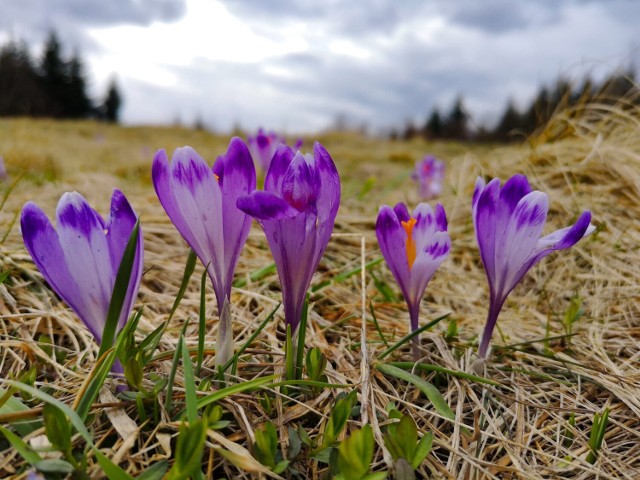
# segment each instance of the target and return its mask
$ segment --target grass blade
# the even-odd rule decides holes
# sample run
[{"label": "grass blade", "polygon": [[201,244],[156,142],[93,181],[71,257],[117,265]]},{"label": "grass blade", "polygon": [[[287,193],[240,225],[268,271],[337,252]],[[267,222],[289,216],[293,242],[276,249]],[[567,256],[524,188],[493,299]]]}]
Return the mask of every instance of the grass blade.
[{"label": "grass blade", "polygon": [[[165,410],[170,411],[172,403],[173,391],[173,387],[178,366],[180,357],[181,357],[182,343],[178,341],[172,360],[172,365],[167,385],[167,390],[165,402]],[[189,322],[188,323],[188,319],[183,326],[180,337],[183,337]]]},{"label": "grass blade", "polygon": [[439,317],[427,324],[421,327],[410,333],[388,348],[378,356],[378,360],[381,360],[388,356],[391,353],[399,348],[404,344],[424,331],[436,325],[441,321],[449,317],[450,313],[448,313]]},{"label": "grass blade", "polygon": [[411,362],[390,362],[389,365],[405,370],[416,370],[428,372],[436,372],[446,374],[460,378],[462,378],[479,383],[491,385],[497,387],[502,387],[503,385],[499,382],[464,372],[460,371],[452,370],[434,364],[430,364]]},{"label": "grass blade", "polygon": [[197,420],[197,397],[195,379],[191,360],[184,336],[181,335],[180,340],[182,354],[184,379],[186,410],[187,422],[192,423]]},{"label": "grass blade", "polygon": [[198,338],[197,361],[197,372],[200,376],[204,354],[204,344],[206,329],[206,289],[207,269],[205,269],[201,277],[200,290],[200,304],[199,319]]},{"label": "grass blade", "polygon": [[156,349],[162,336],[168,325],[178,308],[185,294],[190,279],[195,269],[197,257],[194,251],[190,249],[180,287],[167,320],[152,332],[140,345],[141,349],[147,350],[152,354]]},{"label": "grass blade", "polygon": [[298,339],[295,346],[295,360],[294,371],[295,379],[302,379],[302,370],[304,358],[308,312],[308,301],[306,298],[303,307],[302,314],[300,323],[298,327]]},{"label": "grass blade", "polygon": [[[257,270],[250,274],[250,280],[253,282],[258,281],[271,274],[276,271],[276,266],[274,262],[268,265]],[[232,283],[234,287],[239,288],[245,287],[247,283],[245,279],[239,279]]]},{"label": "grass blade", "polygon": [[389,364],[377,364],[376,367],[382,373],[405,381],[414,385],[424,393],[431,402],[438,413],[444,417],[454,421],[455,416],[437,388],[433,385],[425,380],[411,373]]},{"label": "grass blade", "polygon": [[24,460],[33,465],[43,460],[41,456],[27,444],[22,439],[12,432],[4,427],[0,426],[0,433],[2,433],[9,442],[24,459]]},{"label": "grass blade", "polygon": [[370,300],[369,306],[370,312],[372,316],[373,321],[379,336],[386,347],[389,348],[390,346],[384,335],[378,322],[375,313],[372,302]]},{"label": "grass blade", "polygon": [[260,388],[273,382],[277,377],[277,375],[270,375],[263,377],[259,377],[252,380],[232,385],[221,389],[211,394],[201,398],[197,402],[197,407],[199,410],[212,403],[218,401],[230,395]]},{"label": "grass blade", "polygon": [[259,326],[237,352],[228,360],[226,364],[222,366],[221,371],[222,373],[226,372],[228,368],[232,365],[236,363],[240,355],[246,350],[265,327],[268,323],[274,316],[281,304],[281,302],[279,302],[271,313],[263,320]]}]

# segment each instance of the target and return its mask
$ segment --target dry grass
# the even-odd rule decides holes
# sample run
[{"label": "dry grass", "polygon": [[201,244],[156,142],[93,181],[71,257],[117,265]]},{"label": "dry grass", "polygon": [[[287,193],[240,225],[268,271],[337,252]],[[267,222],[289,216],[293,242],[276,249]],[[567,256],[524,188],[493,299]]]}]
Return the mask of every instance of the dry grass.
[{"label": "dry grass", "polygon": [[[452,253],[429,285],[422,307],[422,321],[449,312],[460,328],[458,338],[444,340],[444,325],[423,336],[423,361],[455,370],[471,371],[476,342],[487,312],[488,291],[471,224],[470,199],[476,175],[508,177],[519,172],[527,174],[533,186],[550,194],[549,230],[566,226],[588,208],[601,230],[572,249],[549,257],[532,270],[507,301],[494,336],[494,351],[483,374],[503,385],[495,388],[440,374],[426,377],[438,386],[456,415],[455,423],[440,417],[417,389],[382,375],[361,360],[362,290],[359,274],[315,292],[306,346],[320,346],[330,360],[329,381],[352,384],[358,391],[363,414],[349,423],[356,429],[364,419],[372,424],[379,444],[374,469],[391,468],[381,441],[389,401],[412,415],[421,431],[434,433],[434,450],[420,468],[419,476],[458,479],[495,478],[640,478],[640,343],[638,249],[640,234],[636,219],[640,214],[640,113],[636,110],[594,108],[577,117],[568,112],[558,115],[547,129],[525,145],[494,148],[474,146],[373,141],[353,135],[326,135],[320,139],[332,154],[342,174],[345,192],[336,231],[357,235],[333,237],[313,286],[361,264],[361,237],[365,238],[365,261],[380,257],[372,227],[379,204],[419,201],[409,178],[412,160],[432,151],[448,160],[447,186],[441,199],[450,219]],[[24,201],[32,199],[52,213],[61,192],[76,188],[100,211],[105,211],[112,186],[121,187],[143,219],[146,269],[138,304],[145,306],[139,337],[166,319],[180,283],[187,248],[161,209],[149,181],[151,156],[155,148],[191,144],[210,161],[224,149],[227,139],[176,129],[125,129],[90,123],[64,123],[1,120],[0,148],[10,171],[25,173],[0,213],[1,271],[12,270],[9,278],[0,288],[0,371],[4,378],[17,375],[35,363],[38,367],[37,385],[69,404],[95,361],[97,347],[73,313],[50,292],[25,251],[14,219]],[[96,443],[133,475],[159,459],[171,457],[178,425],[163,411],[160,425],[140,424],[133,405],[110,398],[106,391],[100,401],[117,407],[109,410],[98,404],[91,426]],[[316,434],[327,417],[338,391],[325,390],[319,397],[290,400],[277,396],[274,412],[265,412],[255,394],[239,394],[222,402],[233,422],[224,439],[210,436],[210,447],[230,442],[250,449],[254,430],[270,415],[286,443],[288,425],[301,424]],[[281,299],[276,274],[252,282],[249,275],[272,261],[259,229],[254,230],[235,274],[247,284],[233,291],[234,334],[239,345]],[[265,328],[241,363],[239,373],[246,379],[282,365],[282,318]],[[384,303],[369,271],[363,288],[367,303],[372,300],[381,327],[390,341],[407,333],[408,317],[404,303]],[[172,352],[184,321],[198,317],[200,266],[179,309],[160,346],[161,351]],[[609,407],[610,419],[600,457],[593,466],[585,461],[593,414]],[[585,315],[575,326],[575,337],[542,342],[542,338],[564,334],[560,321],[574,293],[583,298]],[[205,471],[229,478],[252,478],[208,449],[203,459]],[[8,478],[21,469],[22,459],[9,448],[0,453],[0,477]],[[207,342],[213,346],[217,328],[213,290],[208,286]],[[367,313],[368,359],[372,365],[383,347]],[[51,337],[65,358],[46,352],[37,341],[41,334]],[[151,371],[167,376],[171,358],[153,362]],[[304,476],[318,479],[327,472],[310,461]],[[384,265],[377,265],[374,276],[393,285],[392,277]],[[375,178],[373,189],[359,198],[365,178]],[[189,344],[197,343],[196,321],[187,330]],[[26,438],[34,445],[42,440],[42,429]],[[213,354],[205,360],[205,373],[212,373]],[[567,423],[572,412],[575,416],[575,429]],[[575,436],[572,443],[565,440],[567,430]],[[92,475],[100,476],[100,468],[92,466]],[[394,359],[409,355],[406,349]]]}]

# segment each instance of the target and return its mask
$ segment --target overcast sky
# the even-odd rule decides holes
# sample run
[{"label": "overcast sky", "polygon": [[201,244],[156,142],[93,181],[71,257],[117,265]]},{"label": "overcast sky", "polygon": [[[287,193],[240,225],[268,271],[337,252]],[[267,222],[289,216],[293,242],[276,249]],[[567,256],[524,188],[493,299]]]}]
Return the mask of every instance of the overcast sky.
[{"label": "overcast sky", "polygon": [[366,124],[373,129],[403,124],[407,119],[423,122],[434,105],[446,111],[459,93],[476,122],[496,120],[510,97],[522,106],[531,100],[541,83],[550,83],[560,75],[577,81],[588,71],[595,78],[640,59],[640,1],[629,0],[253,0],[0,0],[0,44],[12,37],[27,40],[37,54],[50,29],[56,29],[64,45],[83,54],[93,95],[101,96],[111,75],[115,73],[125,99],[122,115],[124,123],[168,123],[179,119],[188,124],[198,117],[216,129],[227,130],[237,123],[250,130],[260,126],[287,132],[308,132],[328,127],[340,114],[355,124]]}]

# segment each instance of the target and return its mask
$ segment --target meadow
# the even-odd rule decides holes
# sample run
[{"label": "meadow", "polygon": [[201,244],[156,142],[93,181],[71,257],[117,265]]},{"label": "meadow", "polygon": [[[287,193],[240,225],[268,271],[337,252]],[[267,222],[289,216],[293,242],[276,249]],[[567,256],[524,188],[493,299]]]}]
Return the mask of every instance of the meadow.
[{"label": "meadow", "polygon": [[[0,387],[12,395],[0,395],[0,478],[30,478],[35,464],[46,478],[84,478],[67,470],[68,458],[41,423],[52,397],[71,425],[66,439],[59,440],[89,478],[187,478],[175,465],[180,462],[200,466],[193,478],[332,478],[339,449],[363,426],[370,425],[375,443],[363,478],[385,478],[440,478],[455,479],[638,478],[640,474],[640,344],[638,251],[640,204],[640,110],[596,106],[557,113],[545,128],[521,143],[508,145],[382,140],[342,131],[304,138],[303,152],[317,139],[334,159],[342,180],[342,198],[334,233],[310,287],[305,348],[318,347],[328,362],[315,383],[307,367],[303,380],[283,384],[284,346],[282,307],[265,323],[281,300],[280,286],[263,233],[255,223],[239,262],[231,298],[235,348],[243,349],[233,374],[221,382],[213,366],[218,319],[211,282],[200,282],[204,268],[198,262],[175,313],[170,314],[181,287],[189,248],[159,204],[151,182],[151,162],[156,149],[191,145],[210,163],[225,151],[230,138],[177,127],[119,127],[94,122],[0,119],[0,148],[10,176],[1,190],[0,242]],[[139,380],[149,395],[121,395],[108,379],[81,419],[87,430],[83,435],[61,403],[78,413],[82,398],[94,384],[99,347],[71,309],[54,294],[35,267],[23,244],[18,219],[23,203],[32,199],[52,217],[62,192],[78,190],[98,212],[105,214],[113,187],[121,188],[140,217],[145,249],[144,274],[135,308],[143,307],[136,332],[138,343],[171,317]],[[533,268],[507,299],[493,336],[493,349],[486,363],[478,369],[476,351],[487,313],[489,293],[471,218],[471,200],[476,177],[507,179],[518,172],[527,175],[533,188],[548,193],[550,208],[545,232],[572,224],[583,210],[591,210],[596,231],[569,250],[552,254]],[[403,201],[413,208],[420,200],[410,176],[415,161],[428,153],[443,159],[447,166],[444,190],[437,200],[447,211],[452,250],[429,284],[421,306],[421,325],[438,320],[421,335],[420,363],[412,364],[409,343],[401,340],[409,333],[409,315],[399,290],[380,253],[374,229],[379,206]],[[397,460],[388,440],[395,421],[404,415],[414,419],[418,439],[432,434],[432,448],[414,466]],[[192,419],[208,417],[201,444],[188,447],[185,438],[196,434],[183,425],[185,408]],[[202,369],[185,366],[189,358],[195,363],[201,321],[205,340]],[[183,338],[190,354],[179,355]],[[10,388],[14,379],[30,388]],[[270,436],[267,420],[273,425],[275,438]]]}]

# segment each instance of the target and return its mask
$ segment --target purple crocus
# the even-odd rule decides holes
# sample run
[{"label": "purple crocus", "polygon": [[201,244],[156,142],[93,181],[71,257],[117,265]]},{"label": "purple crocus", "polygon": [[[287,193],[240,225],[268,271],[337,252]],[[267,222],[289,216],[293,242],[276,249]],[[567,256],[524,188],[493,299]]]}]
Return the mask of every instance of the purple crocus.
[{"label": "purple crocus", "polygon": [[238,137],[232,139],[225,155],[218,157],[212,169],[191,147],[176,148],[170,165],[166,152],[160,149],[156,154],[153,162],[152,177],[157,195],[169,218],[206,267],[215,291],[220,320],[216,359],[217,364],[224,364],[232,354],[232,332],[229,305],[232,282],[238,258],[250,231],[251,219],[236,207],[237,199],[254,191],[256,184],[255,168],[248,147]]},{"label": "purple crocus", "polygon": [[[447,229],[447,220],[443,205],[437,204],[434,211],[427,203],[420,203],[410,216],[406,204],[398,203],[393,209],[386,205],[380,208],[376,224],[376,233],[382,253],[403,294],[408,306],[412,332],[419,327],[419,311],[420,303],[427,285],[436,270],[449,254],[450,248],[450,239]],[[414,336],[414,356],[418,356],[418,339]]]},{"label": "purple crocus", "polygon": [[[114,190],[111,200],[110,214],[105,221],[78,192],[63,193],[56,210],[56,225],[55,229],[44,212],[31,201],[24,205],[21,216],[21,228],[25,245],[34,262],[51,287],[76,313],[88,328],[98,343],[101,341],[117,274],[127,243],[137,220],[136,215],[121,190]],[[143,232],[139,228],[138,243],[129,285],[118,323],[118,331],[124,326],[130,314],[141,280],[143,265]],[[118,362],[113,369],[122,371]]]},{"label": "purple crocus", "polygon": [[238,200],[238,207],[258,220],[264,231],[275,261],[277,271],[281,282],[286,323],[294,334],[301,318],[306,292],[330,238],[339,206],[341,189],[339,176],[333,160],[323,146],[316,142],[313,156],[296,153],[286,145],[281,145],[274,156],[266,176],[264,191],[256,191]]},{"label": "purple crocus", "polygon": [[412,174],[412,179],[418,183],[418,192],[421,198],[425,200],[429,200],[438,196],[441,192],[444,179],[445,167],[444,163],[433,156],[427,155],[423,159],[416,162],[415,168]]},{"label": "purple crocus", "polygon": [[[286,144],[286,140],[284,136],[279,135],[272,131],[266,134],[262,128],[260,128],[255,137],[248,137],[248,145],[253,159],[257,161],[262,168],[264,172],[268,171],[270,164],[275,153],[280,144]],[[293,147],[293,151],[298,151],[301,147],[303,143],[303,139],[298,139]]]},{"label": "purple crocus", "polygon": [[548,211],[548,197],[546,193],[532,190],[525,175],[514,175],[502,186],[499,178],[495,178],[487,184],[480,178],[477,179],[473,196],[473,220],[480,251],[490,288],[490,303],[488,317],[479,347],[479,357],[486,358],[489,348],[491,336],[501,309],[508,295],[533,265],[554,251],[569,248],[596,228],[590,224],[591,212],[584,211],[573,226],[560,229],[541,238]]},{"label": "purple crocus", "polygon": [[272,159],[279,145],[286,143],[285,138],[278,135],[274,132],[265,133],[261,127],[255,137],[248,137],[248,145],[253,159],[257,161],[262,168],[264,172],[268,171]]}]

